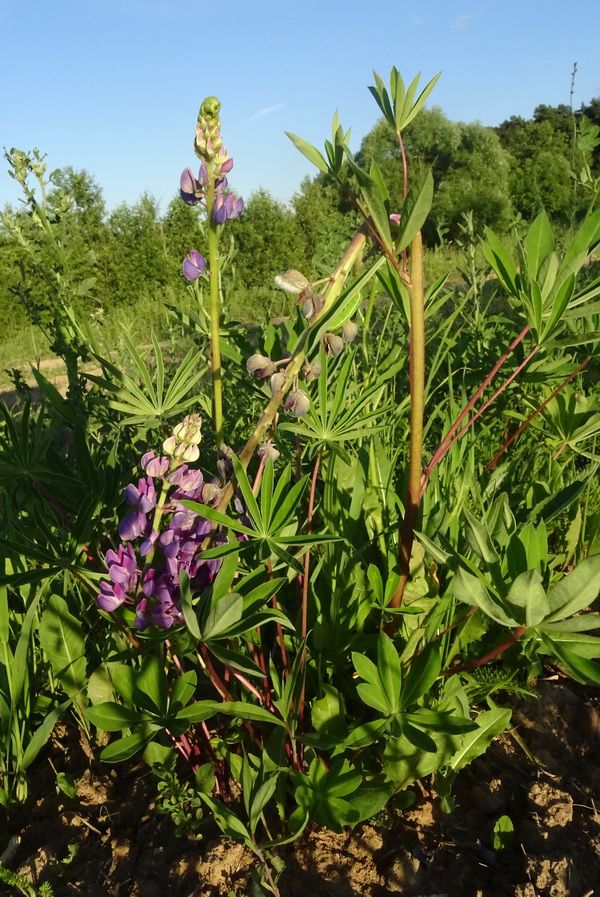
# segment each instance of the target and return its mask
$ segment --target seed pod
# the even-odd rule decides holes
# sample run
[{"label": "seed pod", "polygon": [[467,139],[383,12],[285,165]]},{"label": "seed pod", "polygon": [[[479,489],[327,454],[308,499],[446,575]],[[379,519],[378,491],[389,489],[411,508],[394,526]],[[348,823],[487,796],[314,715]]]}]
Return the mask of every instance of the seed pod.
[{"label": "seed pod", "polygon": [[300,389],[294,389],[288,395],[285,404],[285,410],[294,417],[300,417],[308,412],[310,405],[310,400],[306,393]]},{"label": "seed pod", "polygon": [[273,443],[264,443],[258,448],[257,452],[260,458],[265,462],[269,461],[274,462],[280,457],[280,452]]},{"label": "seed pod", "polygon": [[274,278],[275,285],[286,292],[299,294],[309,288],[310,284],[306,277],[300,272],[295,269],[289,269],[284,274],[278,275]]},{"label": "seed pod", "polygon": [[318,293],[307,295],[302,304],[302,313],[305,318],[309,320],[316,315],[318,315],[324,306],[324,296]]},{"label": "seed pod", "polygon": [[318,378],[322,371],[322,366],[320,362],[313,362],[313,363],[304,367],[303,370],[304,377],[307,382],[311,382],[311,380]]},{"label": "seed pod", "polygon": [[344,340],[338,335],[330,333],[325,333],[322,338],[322,345],[325,352],[333,357],[337,357],[343,349],[344,345]]},{"label": "seed pod", "polygon": [[247,361],[246,366],[248,373],[256,375],[256,378],[260,380],[272,375],[276,369],[275,364],[268,358],[259,354],[251,355]]},{"label": "seed pod", "polygon": [[273,395],[280,391],[286,379],[286,373],[281,371],[272,375],[269,383],[271,391]]},{"label": "seed pod", "polygon": [[342,336],[343,340],[347,343],[351,343],[356,337],[358,333],[358,327],[352,320],[347,320],[344,324],[342,330]]}]

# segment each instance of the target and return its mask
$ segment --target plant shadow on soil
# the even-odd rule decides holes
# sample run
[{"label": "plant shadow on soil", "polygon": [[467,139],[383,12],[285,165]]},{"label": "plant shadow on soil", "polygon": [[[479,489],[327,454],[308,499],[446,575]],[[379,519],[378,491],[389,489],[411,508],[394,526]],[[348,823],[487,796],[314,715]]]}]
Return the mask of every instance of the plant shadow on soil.
[{"label": "plant shadow on soil", "polygon": [[[438,799],[423,788],[411,810],[387,815],[378,826],[366,824],[342,835],[316,829],[281,851],[286,867],[279,883],[282,897],[385,897],[391,893],[411,897],[590,897],[600,895],[600,693],[558,677],[538,683],[538,700],[514,705],[513,723],[531,756],[507,732],[493,743],[487,754],[461,773],[455,783],[457,807],[450,815],[441,814]],[[219,840],[215,831],[207,831],[201,842],[175,837],[172,820],[155,812],[156,780],[142,763],[110,769],[85,755],[72,730],[59,731],[32,775],[30,800],[8,823],[8,835],[20,835],[21,843],[9,866],[37,885],[49,880],[57,897],[82,894],[115,897],[219,897],[232,891],[239,897],[249,895],[248,877],[254,860],[241,845]],[[508,814],[515,828],[513,844],[498,854],[492,850],[491,835],[496,820]],[[72,800],[56,790],[54,768],[78,778],[78,794]]]}]

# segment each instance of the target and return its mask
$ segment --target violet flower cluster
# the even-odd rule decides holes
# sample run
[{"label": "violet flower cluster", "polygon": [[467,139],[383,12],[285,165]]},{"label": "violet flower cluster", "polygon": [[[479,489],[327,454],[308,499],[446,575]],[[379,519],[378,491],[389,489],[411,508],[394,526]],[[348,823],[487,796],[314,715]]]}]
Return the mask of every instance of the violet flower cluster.
[{"label": "violet flower cluster", "polygon": [[109,614],[123,605],[135,606],[135,627],[142,631],[152,624],[164,630],[184,621],[180,606],[179,584],[181,572],[188,574],[192,589],[198,590],[211,583],[220,565],[220,560],[203,560],[200,551],[202,543],[211,528],[210,521],[180,503],[185,500],[212,504],[219,499],[220,491],[213,483],[205,483],[201,470],[191,469],[186,462],[198,458],[199,417],[192,415],[176,428],[163,447],[167,455],[158,457],[151,450],[140,459],[145,476],[125,488],[124,497],[131,509],[118,526],[121,543],[117,549],[107,551],[108,581],[101,582],[96,604]]},{"label": "violet flower cluster", "polygon": [[194,143],[194,151],[201,160],[201,164],[197,178],[189,167],[183,171],[180,181],[180,193],[183,200],[190,205],[206,202],[209,183],[214,182],[214,203],[212,211],[213,221],[221,225],[227,220],[238,218],[244,208],[243,199],[228,191],[227,175],[233,167],[233,158],[229,157],[227,150],[222,141],[219,116],[220,104],[216,98],[210,96],[201,104]]}]

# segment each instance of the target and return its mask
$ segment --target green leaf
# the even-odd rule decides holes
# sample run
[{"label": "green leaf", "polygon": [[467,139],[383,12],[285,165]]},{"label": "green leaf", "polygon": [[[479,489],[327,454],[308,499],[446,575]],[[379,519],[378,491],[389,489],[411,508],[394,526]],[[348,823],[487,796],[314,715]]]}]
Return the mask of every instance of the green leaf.
[{"label": "green leaf", "polygon": [[166,715],[168,707],[168,686],[166,674],[161,660],[155,655],[149,655],[143,659],[141,668],[135,677],[135,703],[140,703],[140,696],[146,696],[161,715]]},{"label": "green leaf", "polygon": [[466,536],[470,546],[477,555],[489,566],[499,562],[499,557],[493,546],[491,538],[483,523],[478,520],[465,508],[464,511],[467,523],[467,529]]},{"label": "green leaf", "polygon": [[523,623],[529,628],[536,626],[546,617],[550,609],[546,594],[542,584],[542,576],[538,570],[529,570],[520,574],[513,582],[506,599],[507,603],[518,609],[524,610],[525,613],[520,615]]},{"label": "green leaf", "polygon": [[321,734],[344,735],[346,730],[345,717],[345,707],[343,697],[337,689],[328,683],[322,683],[323,697],[313,703],[311,711],[311,718],[314,729]]},{"label": "green leaf", "polygon": [[301,138],[289,132],[285,132],[296,148],[313,164],[323,173],[328,173],[329,167],[321,153],[314,147]]},{"label": "green leaf", "polygon": [[71,699],[69,699],[47,714],[47,715],[33,734],[26,747],[18,765],[19,769],[24,771],[36,758],[43,747],[46,743],[56,723],[62,714],[71,704]]},{"label": "green leaf", "polygon": [[182,707],[187,704],[195,693],[197,682],[197,675],[194,669],[178,676],[172,688],[169,703],[170,712],[177,706]]},{"label": "green leaf", "polygon": [[393,712],[399,708],[401,681],[400,661],[398,653],[392,641],[385,633],[381,632],[378,639],[378,670],[381,683],[387,697],[389,706]]},{"label": "green leaf", "polygon": [[213,639],[224,633],[241,619],[243,610],[243,599],[241,595],[234,592],[226,595],[219,599],[213,606],[208,614],[205,622],[202,627],[202,637],[204,641]]},{"label": "green leaf", "polygon": [[147,714],[138,712],[115,702],[105,702],[104,704],[100,704],[87,708],[86,715],[91,722],[97,727],[107,731],[119,731],[146,723],[151,719]]},{"label": "green leaf", "polygon": [[449,766],[456,772],[468,765],[475,759],[486,751],[494,737],[504,731],[509,726],[511,715],[511,709],[494,708],[480,713],[477,719],[477,730],[467,734],[462,738],[460,747],[450,760]]},{"label": "green leaf", "polygon": [[400,229],[396,245],[396,254],[401,253],[412,241],[422,227],[431,209],[433,198],[434,184],[432,172],[428,169],[424,177],[419,181],[413,182],[409,190],[401,210]]},{"label": "green leaf", "polygon": [[278,770],[259,786],[252,798],[249,813],[249,820],[251,832],[255,831],[261,816],[266,806],[273,796],[276,789],[279,775]]},{"label": "green leaf", "polygon": [[473,731],[477,729],[477,723],[472,720],[465,717],[456,716],[449,712],[440,712],[421,708],[414,713],[405,713],[404,717],[408,722],[420,727],[423,727],[435,732],[451,734]]},{"label": "green leaf", "polygon": [[135,733],[117,740],[106,747],[100,755],[100,759],[106,762],[116,763],[125,761],[133,756],[144,747],[154,737],[155,731],[148,731],[143,733]]},{"label": "green leaf", "polygon": [[383,809],[392,795],[395,787],[393,783],[385,780],[383,776],[380,776],[376,779],[362,782],[358,789],[349,797],[349,801],[358,815],[358,822],[371,818]]},{"label": "green leaf", "polygon": [[218,644],[211,642],[208,646],[212,654],[224,664],[243,673],[247,676],[253,676],[261,679],[265,679],[265,674],[261,667],[257,664],[249,657],[239,652],[233,651]]},{"label": "green leaf", "polygon": [[190,724],[198,722],[202,722],[214,716],[222,706],[216,702],[205,700],[203,701],[197,701],[192,703],[178,711],[176,715],[176,719],[182,721],[186,721]]},{"label": "green leaf", "polygon": [[81,622],[69,612],[67,601],[56,595],[52,595],[49,600],[41,618],[39,632],[41,646],[51,665],[54,673],[66,694],[83,705],[83,694],[87,681],[86,673],[85,644]]},{"label": "green leaf", "polygon": [[179,583],[180,589],[180,603],[186,624],[192,636],[196,641],[200,641],[201,637],[196,611],[193,606],[193,601],[189,581],[189,577],[185,571],[181,571]]},{"label": "green leaf", "polygon": [[579,564],[547,593],[550,613],[545,622],[552,622],[566,618],[591,605],[600,592],[600,555],[595,555],[586,559]]},{"label": "green leaf", "polygon": [[552,251],[554,247],[554,238],[553,231],[546,213],[542,211],[536,218],[529,229],[524,241],[528,274],[531,280],[536,280],[541,264]]},{"label": "green leaf", "polygon": [[357,687],[357,691],[362,701],[369,706],[389,716],[394,711],[394,707],[390,705],[388,697],[381,687],[370,683],[360,683]]},{"label": "green leaf", "polygon": [[541,637],[547,652],[557,658],[561,665],[572,678],[581,683],[588,684],[600,685],[600,665],[586,658],[582,657],[561,645],[553,639],[549,638],[546,634],[542,632]]},{"label": "green leaf", "polygon": [[269,711],[259,706],[241,701],[237,702],[223,702],[215,705],[217,711],[243,720],[244,719],[276,725],[285,728],[282,719]]},{"label": "green leaf", "polygon": [[435,644],[428,644],[420,654],[411,659],[409,670],[401,692],[400,709],[405,709],[417,702],[419,698],[429,690],[437,678],[441,668],[441,659],[439,651]]},{"label": "green leaf", "polygon": [[453,582],[453,594],[456,599],[472,606],[476,606],[492,619],[504,626],[511,628],[519,625],[516,621],[509,617],[505,612],[493,599],[482,581],[461,567],[456,572]]}]

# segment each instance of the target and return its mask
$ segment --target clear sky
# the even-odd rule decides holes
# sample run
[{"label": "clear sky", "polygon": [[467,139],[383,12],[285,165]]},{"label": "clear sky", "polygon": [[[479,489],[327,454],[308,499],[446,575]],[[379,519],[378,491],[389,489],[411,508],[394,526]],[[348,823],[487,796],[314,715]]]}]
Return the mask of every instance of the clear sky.
[{"label": "clear sky", "polygon": [[[595,0],[389,0],[222,0],[0,0],[0,146],[43,150],[51,167],[87,168],[102,188],[108,207],[135,202],[145,190],[159,200],[163,209],[177,191],[181,169],[198,164],[191,148],[198,107],[205,95],[217,95],[222,101],[222,128],[227,148],[236,161],[229,182],[243,197],[264,186],[278,199],[289,201],[304,175],[315,171],[283,133],[290,130],[320,147],[331,131],[331,117],[337,108],[344,128],[351,127],[354,150],[378,118],[378,110],[368,90],[374,68],[386,80],[394,64],[407,82],[421,70],[423,85],[441,69],[443,73],[429,102],[439,104],[450,119],[495,125],[514,114],[530,117],[536,105],[568,103],[573,62],[578,62],[574,107],[600,94],[600,4]],[[0,208],[19,195],[3,161],[0,176]]]}]

